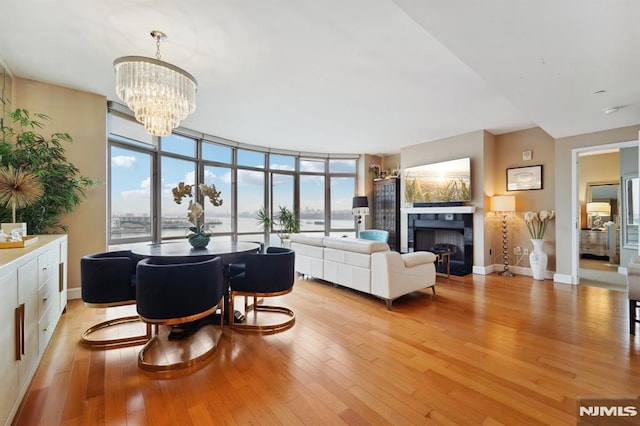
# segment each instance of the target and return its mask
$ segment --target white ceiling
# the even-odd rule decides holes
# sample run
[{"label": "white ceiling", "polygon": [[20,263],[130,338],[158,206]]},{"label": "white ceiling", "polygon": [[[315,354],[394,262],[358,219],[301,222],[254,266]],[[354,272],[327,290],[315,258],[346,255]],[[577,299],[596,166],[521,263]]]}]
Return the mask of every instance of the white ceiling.
[{"label": "white ceiling", "polygon": [[[636,0],[446,0],[107,0],[23,0],[2,2],[0,6],[0,57],[14,75],[104,95],[111,100],[116,100],[112,62],[117,57],[129,55],[155,56],[155,43],[148,33],[157,28],[170,36],[161,48],[162,59],[190,71],[199,81],[197,110],[182,123],[187,128],[240,142],[299,151],[384,154],[397,153],[401,147],[482,129],[498,134],[539,125],[554,138],[640,124],[640,2]],[[603,114],[603,109],[613,106],[621,107],[616,114]]]}]

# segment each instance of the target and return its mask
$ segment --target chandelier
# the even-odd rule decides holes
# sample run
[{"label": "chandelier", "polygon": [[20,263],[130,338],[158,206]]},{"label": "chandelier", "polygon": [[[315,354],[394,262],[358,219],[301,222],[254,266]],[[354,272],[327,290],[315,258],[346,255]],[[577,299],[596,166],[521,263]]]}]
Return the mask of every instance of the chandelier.
[{"label": "chandelier", "polygon": [[180,68],[161,60],[160,49],[160,42],[166,38],[166,34],[153,30],[150,35],[156,40],[156,59],[138,56],[127,56],[118,58],[114,62],[114,68],[116,76],[116,93],[134,113],[136,120],[143,124],[147,132],[155,136],[168,136],[174,128],[178,126],[180,122],[195,110],[196,104],[197,81],[192,75]]}]

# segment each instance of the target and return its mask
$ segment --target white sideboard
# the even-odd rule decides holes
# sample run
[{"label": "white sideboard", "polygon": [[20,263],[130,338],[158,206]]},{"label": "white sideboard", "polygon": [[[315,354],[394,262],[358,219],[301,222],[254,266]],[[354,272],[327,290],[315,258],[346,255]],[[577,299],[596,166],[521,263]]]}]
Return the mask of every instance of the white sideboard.
[{"label": "white sideboard", "polygon": [[40,235],[37,242],[25,248],[0,249],[0,349],[0,375],[2,382],[0,389],[0,424],[9,425],[16,413],[62,313],[66,307],[67,293],[67,235]]}]

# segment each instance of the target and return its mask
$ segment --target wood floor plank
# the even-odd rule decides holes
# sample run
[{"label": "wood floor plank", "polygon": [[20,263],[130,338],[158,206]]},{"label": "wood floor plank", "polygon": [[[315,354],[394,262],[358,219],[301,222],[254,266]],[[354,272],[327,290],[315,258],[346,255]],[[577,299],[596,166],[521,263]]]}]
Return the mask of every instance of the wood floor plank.
[{"label": "wood floor plank", "polygon": [[135,307],[120,308],[117,312],[84,307],[79,300],[70,301],[13,424],[18,425],[91,425],[318,424],[469,424],[496,425],[575,424],[576,401],[579,396],[623,396],[640,394],[640,339],[628,334],[626,294],[611,290],[538,281],[520,275],[509,279],[497,275],[438,278],[436,297],[426,289],[395,300],[392,312],[377,298],[312,279],[297,279],[293,293],[274,299],[296,311],[295,327],[281,333],[265,336],[235,332],[226,327],[218,348],[207,362],[197,368],[177,374],[152,374],[137,368],[137,354],[141,346],[92,351],[78,343],[80,331],[102,320],[135,312]]}]

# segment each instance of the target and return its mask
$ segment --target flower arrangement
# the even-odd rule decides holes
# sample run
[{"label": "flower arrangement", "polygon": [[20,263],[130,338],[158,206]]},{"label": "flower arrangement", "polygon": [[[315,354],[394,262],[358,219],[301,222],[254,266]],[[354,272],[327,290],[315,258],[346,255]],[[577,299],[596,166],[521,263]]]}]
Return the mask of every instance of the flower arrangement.
[{"label": "flower arrangement", "polygon": [[[208,244],[211,232],[204,229],[204,221],[202,217],[204,212],[203,206],[197,201],[194,202],[193,185],[186,184],[181,181],[177,186],[172,189],[174,200],[178,205],[182,204],[182,199],[186,197],[190,197],[187,213],[188,220],[194,226],[188,227],[191,232],[187,237],[194,248],[203,248]],[[216,190],[215,185],[206,185],[202,183],[198,185],[198,189],[203,197],[208,197],[212,205],[217,207],[222,205],[223,201],[220,197],[221,192]]]},{"label": "flower arrangement", "polygon": [[554,219],[555,215],[555,211],[543,210],[538,213],[532,211],[528,211],[524,213],[524,218],[527,228],[532,239],[543,239],[544,235],[546,231],[547,225],[550,220]]},{"label": "flower arrangement", "polygon": [[374,178],[375,179],[379,178],[381,168],[380,164],[374,163],[370,163],[368,169],[369,167],[369,171],[373,174]]},{"label": "flower arrangement", "polygon": [[26,207],[34,203],[43,195],[44,191],[43,185],[39,178],[33,173],[28,172],[20,168],[15,168],[11,165],[4,167],[0,167],[0,204],[3,204],[12,209],[12,219],[15,224],[16,220],[16,209]]}]

